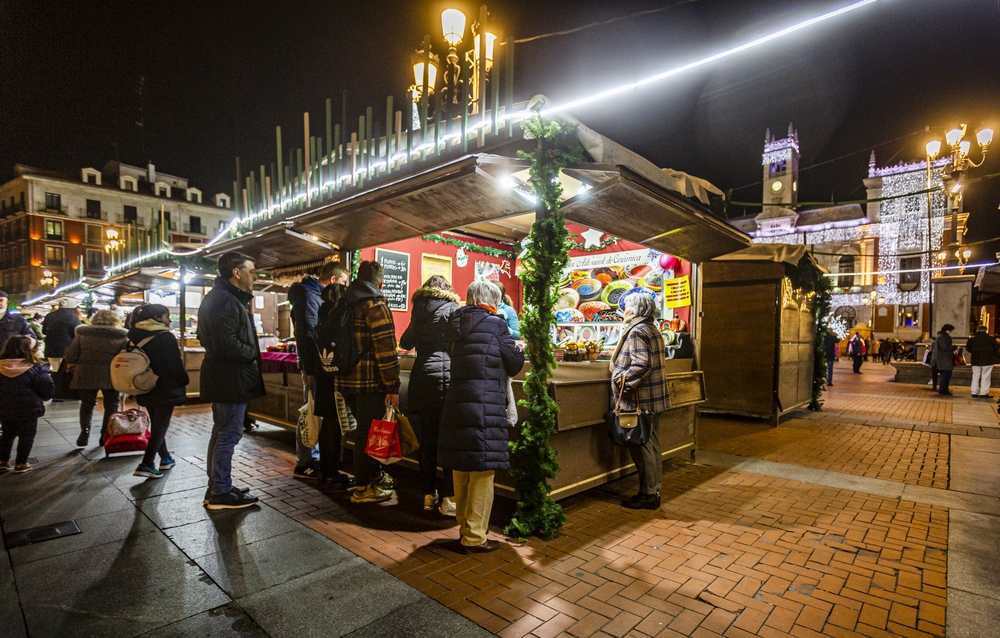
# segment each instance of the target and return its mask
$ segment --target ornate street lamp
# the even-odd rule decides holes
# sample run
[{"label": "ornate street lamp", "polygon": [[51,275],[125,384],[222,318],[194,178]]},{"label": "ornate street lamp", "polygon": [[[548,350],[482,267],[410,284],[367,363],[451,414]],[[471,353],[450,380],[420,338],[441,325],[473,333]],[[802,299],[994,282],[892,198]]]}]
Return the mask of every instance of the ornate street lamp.
[{"label": "ornate street lamp", "polygon": [[119,234],[117,230],[109,228],[106,232],[107,243],[105,245],[105,251],[110,257],[112,267],[114,267],[115,255],[120,249],[124,247],[124,242],[119,240]]},{"label": "ornate street lamp", "polygon": [[43,270],[43,276],[40,280],[40,285],[47,286],[55,288],[58,284],[58,279],[50,270],[46,269],[47,270]]}]

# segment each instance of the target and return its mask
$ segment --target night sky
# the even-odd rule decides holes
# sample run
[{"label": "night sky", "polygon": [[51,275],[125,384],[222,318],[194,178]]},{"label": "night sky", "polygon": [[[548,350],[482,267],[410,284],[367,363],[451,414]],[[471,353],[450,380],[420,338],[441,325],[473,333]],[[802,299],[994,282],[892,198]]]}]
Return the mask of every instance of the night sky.
[{"label": "night sky", "polygon": [[[350,121],[370,105],[381,111],[390,92],[399,104],[412,78],[410,56],[428,32],[441,53],[440,11],[450,5],[477,14],[479,4],[426,2],[57,2],[0,0],[0,178],[10,179],[15,163],[72,171],[116,159],[141,165],[151,160],[160,171],[185,176],[206,193],[231,192],[237,154],[246,168],[274,162],[274,125],[282,125],[286,146],[301,143],[303,111],[311,111],[314,134],[321,134],[325,99],[350,91]],[[875,147],[879,164],[922,158],[926,126],[937,127],[939,139],[953,122],[1000,125],[1000,3],[996,0],[885,0],[751,52],[574,112],[583,123],[659,164],[706,178],[739,200],[760,201],[760,157],[766,127],[782,137],[791,121],[799,131],[803,167],[823,164],[800,174],[801,201],[863,198],[870,150]],[[491,21],[520,39],[657,8],[669,9],[566,36],[549,37],[517,46],[516,100],[542,92],[557,102],[638,79],[751,39],[849,2],[687,0],[594,2],[499,0],[490,4]],[[1000,178],[971,186],[966,199],[973,241],[1000,236]],[[985,163],[973,176],[1000,172],[1000,138]],[[982,248],[972,259],[992,258],[993,249]]]}]

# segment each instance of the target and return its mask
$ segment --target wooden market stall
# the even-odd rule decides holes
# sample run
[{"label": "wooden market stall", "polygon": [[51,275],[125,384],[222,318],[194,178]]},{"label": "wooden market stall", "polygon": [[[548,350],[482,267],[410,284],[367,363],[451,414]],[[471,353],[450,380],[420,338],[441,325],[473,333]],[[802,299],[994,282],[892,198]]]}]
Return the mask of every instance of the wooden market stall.
[{"label": "wooden market stall", "polygon": [[756,245],[751,248],[714,259],[703,264],[701,361],[709,398],[700,410],[753,416],[767,419],[776,425],[781,416],[809,404],[812,398],[815,354],[816,321],[812,294],[794,287],[788,275],[804,259],[811,259],[804,246]]},{"label": "wooden market stall", "polygon": [[[330,245],[329,250],[362,250],[361,256],[395,259],[397,272],[408,263],[396,286],[405,280],[406,294],[395,291],[398,336],[407,320],[402,306],[423,279],[425,256],[452,257],[431,241],[414,239],[451,230],[451,235],[483,247],[500,240],[508,247],[524,237],[534,217],[534,206],[524,190],[529,162],[516,156],[536,143],[520,134],[486,137],[486,143],[473,153],[454,146],[436,161],[213,247],[207,253],[216,257],[229,250],[239,250],[256,258],[258,270],[290,266],[299,257],[285,243],[304,244],[303,236]],[[706,399],[702,374],[695,363],[702,290],[698,263],[749,246],[749,238],[711,215],[708,183],[673,171],[666,171],[581,125],[576,129],[590,160],[567,167],[562,175],[566,195],[562,207],[568,221],[583,234],[592,228],[600,239],[608,235],[623,241],[604,250],[606,259],[631,251],[639,272],[617,271],[600,261],[600,252],[582,251],[576,257],[589,257],[579,264],[580,278],[600,281],[602,285],[618,280],[640,289],[639,278],[654,271],[661,252],[683,260],[671,270],[668,283],[665,269],[656,284],[686,299],[683,305],[687,334],[694,337],[684,355],[668,362],[671,407],[660,420],[663,458],[691,454],[697,443],[697,406]],[[611,381],[608,360],[565,362],[556,369],[548,387],[560,407],[557,432],[549,442],[558,451],[561,470],[552,484],[552,499],[560,499],[635,471],[626,449],[611,446],[603,429]],[[255,417],[291,426],[301,401],[301,382],[292,372],[267,375],[268,396],[250,405]],[[574,321],[572,312],[560,340],[589,327],[593,333],[612,336],[616,321]],[[509,476],[497,476],[497,493],[515,496]],[[484,263],[483,271],[502,270],[501,258],[470,257]],[[517,302],[516,263],[511,263],[508,290]],[[681,321],[680,312],[664,314],[664,321]],[[594,285],[578,294],[597,299]],[[566,310],[581,312],[579,298]],[[410,361],[404,357],[404,388]],[[465,292],[457,275],[453,278],[461,295]],[[612,310],[608,299],[601,299],[603,310]],[[609,275],[609,282],[596,279],[597,273]],[[514,393],[520,395],[521,372]]]}]

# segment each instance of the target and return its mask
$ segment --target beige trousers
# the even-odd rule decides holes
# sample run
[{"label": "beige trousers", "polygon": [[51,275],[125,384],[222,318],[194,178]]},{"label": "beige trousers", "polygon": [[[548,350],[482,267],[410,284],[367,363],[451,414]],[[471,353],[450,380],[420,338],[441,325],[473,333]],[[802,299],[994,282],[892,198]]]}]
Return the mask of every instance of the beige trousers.
[{"label": "beige trousers", "polygon": [[463,546],[482,546],[487,541],[488,526],[494,498],[494,471],[462,472],[455,470],[453,474],[456,511],[456,518],[460,528],[460,539]]}]

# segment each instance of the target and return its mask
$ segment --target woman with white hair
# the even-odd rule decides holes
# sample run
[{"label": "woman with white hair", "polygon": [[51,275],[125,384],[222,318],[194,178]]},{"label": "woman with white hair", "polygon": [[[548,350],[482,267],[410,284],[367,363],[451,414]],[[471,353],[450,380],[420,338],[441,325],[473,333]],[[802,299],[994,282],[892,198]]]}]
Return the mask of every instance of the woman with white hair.
[{"label": "woman with white hair", "polygon": [[524,355],[517,347],[504,319],[498,313],[497,307],[501,300],[500,290],[488,281],[480,280],[472,283],[467,291],[466,306],[456,310],[445,327],[445,336],[452,345],[450,383],[446,393],[438,442],[438,459],[443,468],[453,470],[456,516],[460,529],[460,540],[449,545],[451,549],[463,554],[492,551],[501,546],[499,542],[486,539],[494,493],[493,482],[495,471],[509,469],[507,398],[507,380],[520,371],[524,363]]},{"label": "woman with white hair", "polygon": [[662,475],[662,464],[658,421],[660,414],[669,407],[664,375],[665,348],[663,339],[654,323],[656,304],[653,296],[646,294],[632,294],[625,299],[624,325],[621,337],[612,357],[611,368],[612,403],[617,404],[620,394],[620,408],[623,412],[641,410],[651,414],[650,438],[642,447],[628,447],[629,453],[638,471],[640,486],[638,493],[621,504],[626,508],[657,510],[660,506],[660,490]]}]

